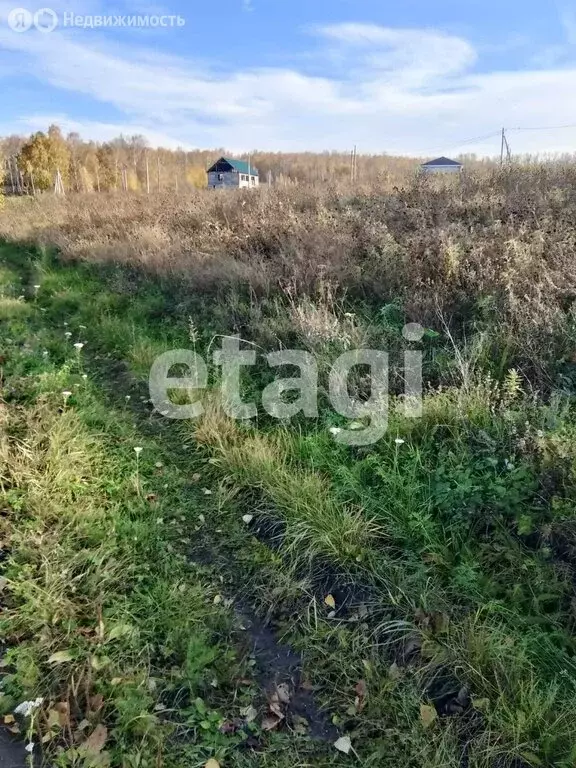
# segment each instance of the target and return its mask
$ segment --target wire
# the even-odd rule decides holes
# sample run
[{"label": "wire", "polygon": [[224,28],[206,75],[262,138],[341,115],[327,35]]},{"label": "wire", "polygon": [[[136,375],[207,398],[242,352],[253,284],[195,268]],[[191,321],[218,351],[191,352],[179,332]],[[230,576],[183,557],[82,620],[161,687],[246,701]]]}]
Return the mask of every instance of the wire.
[{"label": "wire", "polygon": [[574,124],[568,124],[553,126],[529,127],[517,127],[506,130],[515,131],[544,131],[557,130],[571,128],[576,128],[576,123]]},{"label": "wire", "polygon": [[421,156],[432,154],[439,151],[445,151],[448,149],[457,148],[461,146],[484,140],[501,135],[501,129],[499,131],[462,140],[462,141],[453,143],[449,145],[445,145],[441,148],[437,148],[425,151],[420,151],[413,154]]}]

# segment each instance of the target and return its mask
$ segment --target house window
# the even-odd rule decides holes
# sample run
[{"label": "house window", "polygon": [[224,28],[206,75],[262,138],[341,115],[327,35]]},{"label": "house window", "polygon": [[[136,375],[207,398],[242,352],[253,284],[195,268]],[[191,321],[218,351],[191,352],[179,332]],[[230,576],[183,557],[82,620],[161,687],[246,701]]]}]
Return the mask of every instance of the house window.
[{"label": "house window", "polygon": [[218,181],[223,181],[223,175],[222,173],[218,173]]}]

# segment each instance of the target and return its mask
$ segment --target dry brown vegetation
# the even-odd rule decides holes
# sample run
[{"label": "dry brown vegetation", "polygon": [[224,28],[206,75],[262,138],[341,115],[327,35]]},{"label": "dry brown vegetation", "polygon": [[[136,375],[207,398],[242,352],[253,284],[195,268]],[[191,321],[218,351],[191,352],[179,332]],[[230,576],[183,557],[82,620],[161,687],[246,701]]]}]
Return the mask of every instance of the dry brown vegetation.
[{"label": "dry brown vegetation", "polygon": [[[0,237],[55,244],[67,258],[132,265],[159,276],[176,276],[179,282],[205,292],[224,292],[230,287],[249,288],[254,295],[273,296],[280,286],[313,296],[328,282],[337,296],[363,300],[373,306],[398,301],[410,318],[436,328],[444,324],[457,329],[484,318],[506,335],[504,346],[521,346],[527,359],[545,351],[573,313],[572,301],[576,291],[575,245],[576,167],[550,164],[526,168],[511,168],[482,175],[465,175],[460,179],[411,179],[400,188],[299,187],[262,189],[257,193],[196,191],[182,196],[108,195],[77,195],[62,199],[47,195],[36,199],[12,200],[0,220]],[[568,354],[573,340],[563,332],[559,355]]]}]

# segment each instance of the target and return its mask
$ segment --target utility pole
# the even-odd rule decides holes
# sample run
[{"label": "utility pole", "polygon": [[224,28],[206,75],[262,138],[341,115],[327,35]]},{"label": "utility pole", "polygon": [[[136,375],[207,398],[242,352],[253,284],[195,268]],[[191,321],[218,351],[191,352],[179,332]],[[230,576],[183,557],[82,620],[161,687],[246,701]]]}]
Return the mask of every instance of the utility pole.
[{"label": "utility pole", "polygon": [[500,164],[502,168],[504,161],[504,150],[506,150],[506,158],[507,162],[511,162],[512,157],[511,156],[511,150],[506,136],[506,132],[503,126],[501,136],[501,143]]},{"label": "utility pole", "polygon": [[145,156],[146,178],[146,189],[148,195],[150,192],[150,186],[149,169],[149,165],[148,154],[146,151]]},{"label": "utility pole", "polygon": [[157,191],[160,192],[160,161],[159,150],[157,150]]}]

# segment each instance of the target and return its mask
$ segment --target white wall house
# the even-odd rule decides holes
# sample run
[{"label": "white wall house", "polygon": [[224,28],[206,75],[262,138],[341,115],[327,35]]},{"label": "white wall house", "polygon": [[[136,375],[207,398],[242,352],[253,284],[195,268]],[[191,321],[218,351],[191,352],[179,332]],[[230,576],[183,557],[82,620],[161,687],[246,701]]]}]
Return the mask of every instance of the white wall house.
[{"label": "white wall house", "polygon": [[259,186],[259,173],[257,169],[253,167],[249,161],[238,160],[222,157],[211,166],[207,171],[208,181],[208,188],[222,189],[223,188],[253,188]]},{"label": "white wall house", "polygon": [[463,164],[445,157],[441,157],[420,165],[420,171],[424,173],[450,173],[448,174],[460,173],[463,169]]}]

